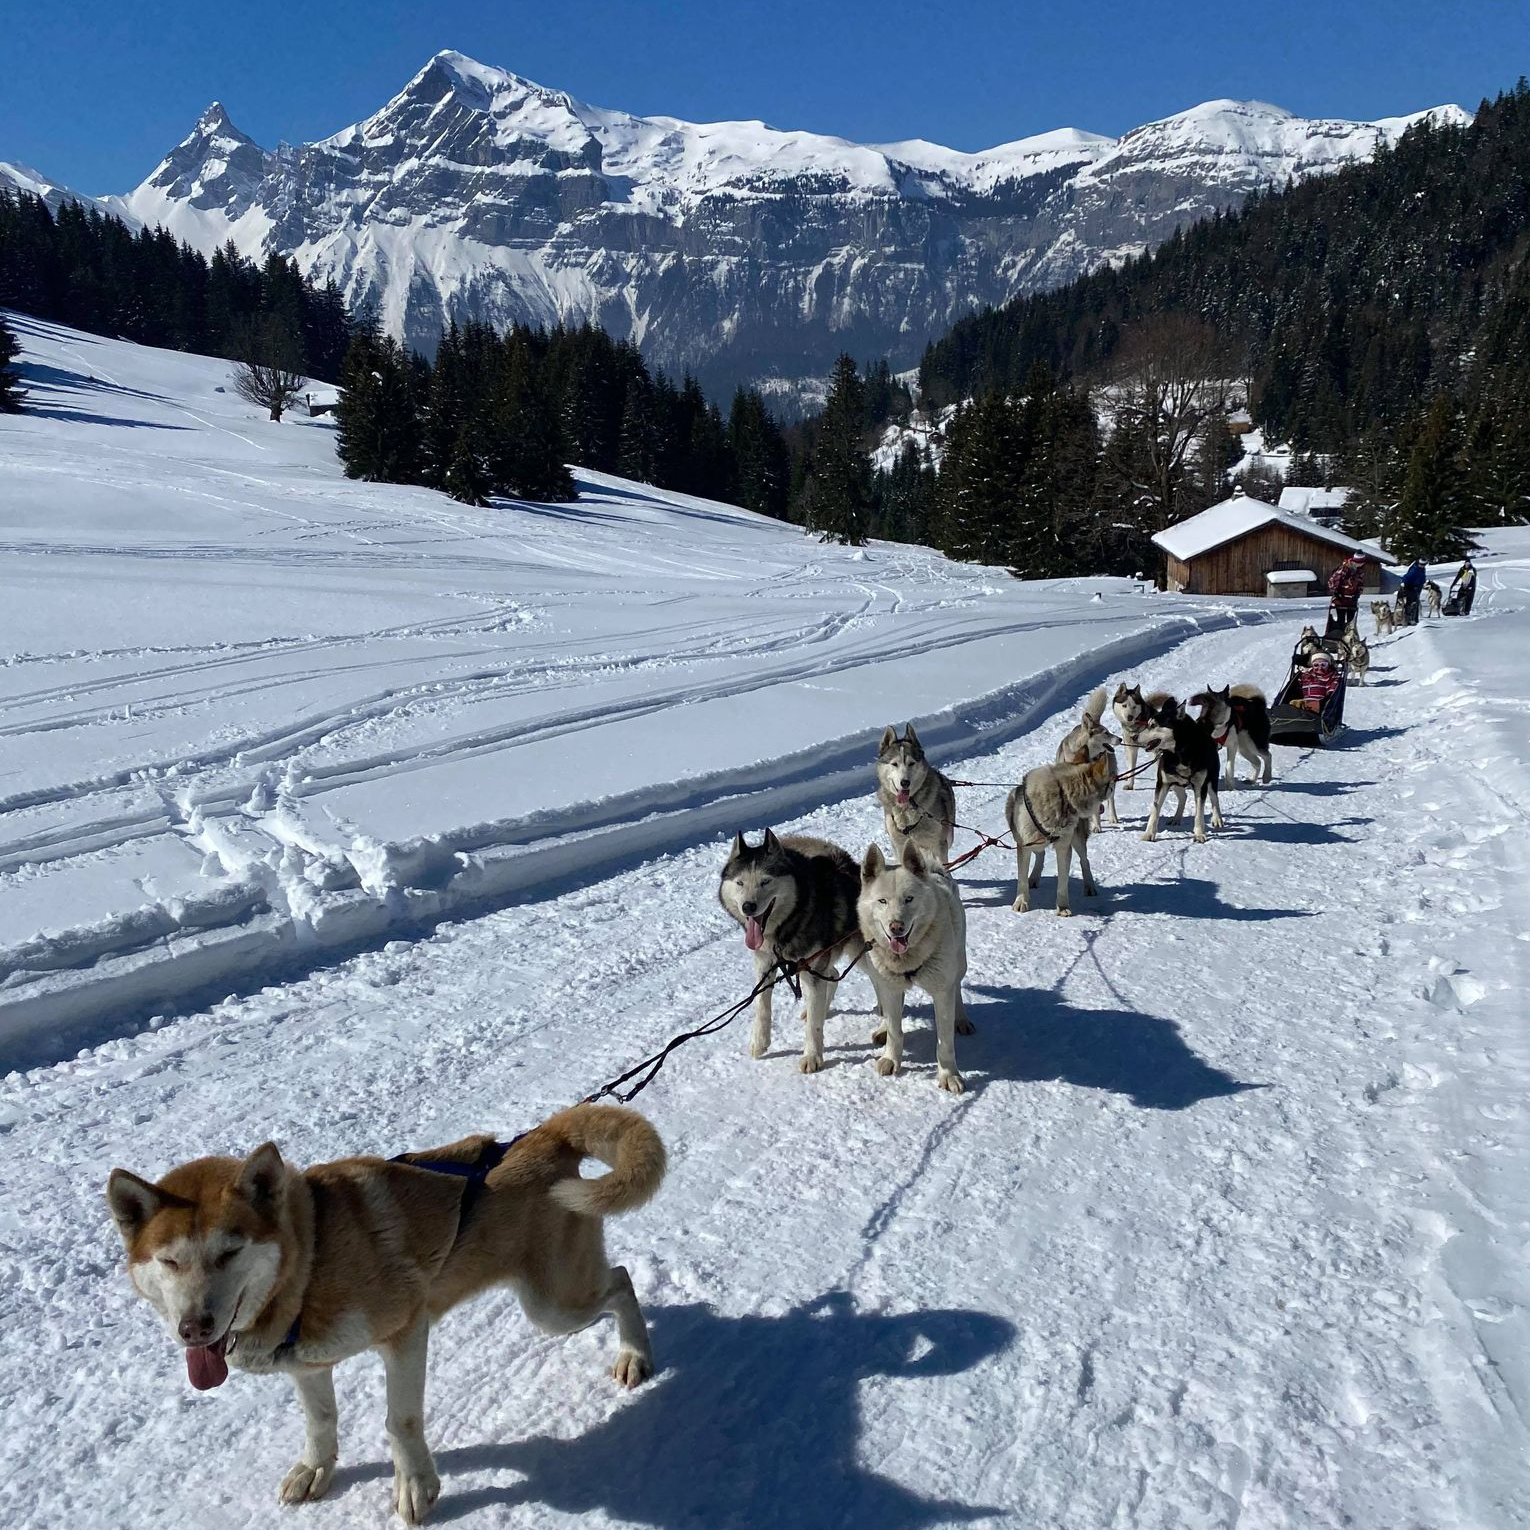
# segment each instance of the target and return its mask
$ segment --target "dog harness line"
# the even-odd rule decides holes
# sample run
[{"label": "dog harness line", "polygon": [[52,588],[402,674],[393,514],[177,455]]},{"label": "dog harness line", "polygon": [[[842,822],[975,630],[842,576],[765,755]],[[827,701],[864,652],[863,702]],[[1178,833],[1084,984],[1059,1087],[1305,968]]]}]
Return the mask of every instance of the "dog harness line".
[{"label": "dog harness line", "polygon": [[1030,800],[1025,788],[1024,780],[1022,777],[1019,787],[1022,804],[1036,829],[1042,834],[1046,844],[1056,844],[1060,836],[1056,834],[1048,834]]},{"label": "dog harness line", "polygon": [[[466,1181],[458,1208],[458,1222],[452,1245],[453,1249],[460,1240],[474,1206],[490,1173],[500,1165],[510,1149],[527,1134],[521,1133],[507,1142],[490,1142],[485,1144],[475,1160],[467,1162],[421,1159],[411,1152],[395,1155],[388,1161],[410,1167],[462,1178]],[[301,1337],[301,1307],[284,1338],[273,1353],[273,1359],[290,1355]]]}]

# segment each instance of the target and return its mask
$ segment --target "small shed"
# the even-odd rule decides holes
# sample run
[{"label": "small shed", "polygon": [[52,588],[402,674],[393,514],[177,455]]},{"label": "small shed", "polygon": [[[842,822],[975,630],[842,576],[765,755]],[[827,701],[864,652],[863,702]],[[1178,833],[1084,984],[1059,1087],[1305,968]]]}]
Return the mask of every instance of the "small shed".
[{"label": "small shed", "polygon": [[1353,552],[1359,552],[1366,562],[1366,590],[1379,590],[1383,557],[1380,549],[1355,540],[1310,519],[1240,493],[1152,536],[1152,540],[1165,556],[1168,588],[1189,593],[1262,596],[1276,592],[1267,577],[1273,573],[1293,572],[1307,576],[1307,586],[1295,593],[1307,594],[1314,583],[1323,591],[1331,574]]},{"label": "small shed", "polygon": [[1273,598],[1297,598],[1309,596],[1317,579],[1316,571],[1304,569],[1279,569],[1270,571],[1265,577],[1269,596]]}]

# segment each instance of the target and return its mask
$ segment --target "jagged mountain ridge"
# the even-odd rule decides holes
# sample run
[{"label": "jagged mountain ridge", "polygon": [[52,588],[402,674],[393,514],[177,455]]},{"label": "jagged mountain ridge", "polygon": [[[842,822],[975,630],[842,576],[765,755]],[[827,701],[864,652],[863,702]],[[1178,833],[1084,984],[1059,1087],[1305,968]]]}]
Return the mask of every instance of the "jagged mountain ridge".
[{"label": "jagged mountain ridge", "polygon": [[1368,157],[1415,118],[1369,123],[1304,120],[1264,103],[1215,101],[1111,139],[1067,128],[970,155],[918,140],[876,146],[751,122],[699,124],[601,109],[450,51],[438,54],[374,116],[317,143],[261,149],[215,104],[145,182],[125,197],[102,199],[137,222],[162,225],[207,252],[231,238],[246,255],[290,254],[316,279],[334,278],[352,302],[376,305],[389,329],[429,352],[447,317],[543,323],[592,318],[670,371],[692,370],[716,394],[745,378],[821,376],[841,349],[912,365],[926,342],[973,308],[1052,285],[1161,241],[1183,223],[1238,204],[1254,189]]}]

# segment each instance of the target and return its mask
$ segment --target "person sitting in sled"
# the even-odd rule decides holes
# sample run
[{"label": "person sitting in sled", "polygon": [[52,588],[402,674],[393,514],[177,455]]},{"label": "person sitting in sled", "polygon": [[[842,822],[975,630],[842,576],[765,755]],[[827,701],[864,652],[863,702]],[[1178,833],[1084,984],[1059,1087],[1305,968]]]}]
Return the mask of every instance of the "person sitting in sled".
[{"label": "person sitting in sled", "polygon": [[1332,614],[1327,633],[1328,637],[1342,635],[1354,622],[1365,579],[1365,559],[1357,552],[1352,554],[1333,572],[1327,584],[1332,600]]},{"label": "person sitting in sled", "polygon": [[1403,617],[1405,625],[1417,625],[1419,618],[1419,607],[1421,594],[1427,579],[1427,566],[1421,558],[1416,558],[1409,566],[1402,579],[1401,586],[1404,602],[1404,610]]},{"label": "person sitting in sled", "polygon": [[1458,602],[1456,609],[1457,614],[1470,615],[1478,572],[1468,557],[1463,562],[1460,570],[1452,581],[1446,600],[1454,600]]},{"label": "person sitting in sled", "polygon": [[1331,657],[1325,652],[1319,652],[1303,672],[1301,682],[1303,708],[1320,714],[1329,697],[1338,689],[1340,675]]}]

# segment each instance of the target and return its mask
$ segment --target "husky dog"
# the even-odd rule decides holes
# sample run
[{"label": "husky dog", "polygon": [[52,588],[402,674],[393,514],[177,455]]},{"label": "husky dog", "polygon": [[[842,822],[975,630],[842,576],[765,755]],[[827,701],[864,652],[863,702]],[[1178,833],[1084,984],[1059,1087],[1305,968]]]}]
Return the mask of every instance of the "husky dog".
[{"label": "husky dog", "polygon": [[1215,747],[1226,747],[1226,780],[1229,787],[1237,786],[1236,766],[1240,756],[1249,760],[1256,770],[1252,780],[1266,785],[1271,779],[1273,765],[1270,750],[1271,729],[1267,699],[1259,688],[1251,684],[1237,684],[1218,691],[1209,687],[1191,698],[1189,704],[1201,707],[1200,721],[1209,733]]},{"label": "husky dog", "polygon": [[1353,625],[1348,630],[1345,641],[1349,669],[1360,685],[1365,686],[1370,660],[1370,648],[1360,635],[1357,626]]},{"label": "husky dog", "polygon": [[1392,606],[1383,600],[1372,600],[1370,606],[1376,626],[1376,637],[1390,635],[1394,632],[1396,623]]},{"label": "husky dog", "polygon": [[[508,1145],[482,1135],[394,1160],[360,1156],[297,1170],[268,1141],[247,1158],[202,1158],[180,1165],[154,1184],[119,1167],[109,1175],[107,1201],[126,1248],[129,1278],[185,1350],[189,1381],[201,1391],[223,1384],[230,1364],[249,1372],[290,1374],[308,1425],[304,1452],[280,1484],[280,1501],[294,1504],[322,1496],[332,1482],[338,1451],[333,1366],[373,1348],[383,1359],[396,1510],[408,1524],[420,1524],[436,1503],[441,1484],[423,1431],[428,1329],[440,1315],[493,1285],[510,1285],[531,1322],[551,1334],[573,1333],[609,1311],[616,1319],[620,1344],[613,1375],[633,1387],[653,1373],[651,1342],[627,1270],[606,1262],[601,1218],[639,1207],[657,1191],[665,1170],[665,1148],[651,1125],[634,1111],[585,1104],[562,1112]],[[609,1164],[611,1174],[583,1180],[578,1166],[588,1156]]]},{"label": "husky dog", "polygon": [[1323,651],[1322,642],[1315,628],[1310,623],[1301,630],[1296,648],[1297,661],[1304,667],[1316,653]]},{"label": "husky dog", "polygon": [[[1057,892],[1056,911],[1060,916],[1070,916],[1069,875],[1072,853],[1079,854],[1084,894],[1093,897],[1096,893],[1087,853],[1088,838],[1102,804],[1111,789],[1115,773],[1109,746],[1082,765],[1043,765],[1028,772],[1006,800],[1005,818],[1016,847],[1018,887],[1012,909],[1019,913],[1028,912],[1030,889],[1038,879],[1048,845],[1056,847]],[[1032,872],[1030,862],[1034,854],[1036,869]]]},{"label": "husky dog", "polygon": [[1203,722],[1193,718],[1176,704],[1170,702],[1157,722],[1143,730],[1142,745],[1156,754],[1158,767],[1153,804],[1142,839],[1155,841],[1162,807],[1170,789],[1189,790],[1194,802],[1194,840],[1206,842],[1204,806],[1209,798],[1212,827],[1224,828],[1218,797],[1220,761],[1217,747]]},{"label": "husky dog", "polygon": [[1120,727],[1127,754],[1128,772],[1124,790],[1134,790],[1134,775],[1139,747],[1138,734],[1141,728],[1151,721],[1159,708],[1170,699],[1169,693],[1157,691],[1144,695],[1138,685],[1130,686],[1119,684],[1113,700],[1112,710]]},{"label": "husky dog", "polygon": [[1434,580],[1428,580],[1424,586],[1427,602],[1427,615],[1432,618],[1440,618],[1443,598],[1443,593],[1440,586]]},{"label": "husky dog", "polygon": [[967,967],[965,913],[954,882],[942,866],[929,863],[916,844],[909,840],[896,863],[888,865],[878,845],[870,845],[863,860],[857,913],[861,935],[869,948],[870,976],[877,995],[880,1023],[872,1039],[886,1045],[875,1066],[883,1076],[899,1072],[903,1050],[902,1020],[905,991],[914,984],[930,995],[934,1005],[938,1088],[961,1094],[964,1086],[955,1063],[955,1035],[972,1033],[959,989]]},{"label": "husky dog", "polygon": [[1124,740],[1104,727],[1102,720],[1106,705],[1106,690],[1103,685],[1090,694],[1082,713],[1082,720],[1072,728],[1059,745],[1054,764],[1083,764],[1105,752],[1110,756],[1112,777],[1110,793],[1100,810],[1100,821],[1103,822],[1105,804],[1109,806],[1111,824],[1119,826],[1115,797],[1115,791],[1118,768],[1113,748]]},{"label": "husky dog", "polygon": [[883,733],[876,762],[879,803],[883,809],[886,828],[896,853],[900,856],[905,842],[911,839],[925,854],[926,858],[944,864],[949,858],[954,829],[955,801],[953,786],[945,776],[929,765],[912,723],[908,725],[901,740],[890,726]]},{"label": "husky dog", "polygon": [[[777,836],[767,829],[759,847],[749,847],[741,833],[736,837],[720,876],[719,899],[724,909],[744,927],[746,947],[753,953],[757,985],[779,964],[790,965],[815,955],[819,959],[802,971],[806,1030],[801,1071],[816,1072],[823,1066],[823,1028],[835,982],[833,965],[843,957],[858,958],[863,949],[855,910],[860,884],[856,864],[846,851],[830,842],[807,836]],[[770,1047],[772,1024],[772,988],[766,987],[758,994],[750,1037],[750,1055],[760,1059]]]}]

